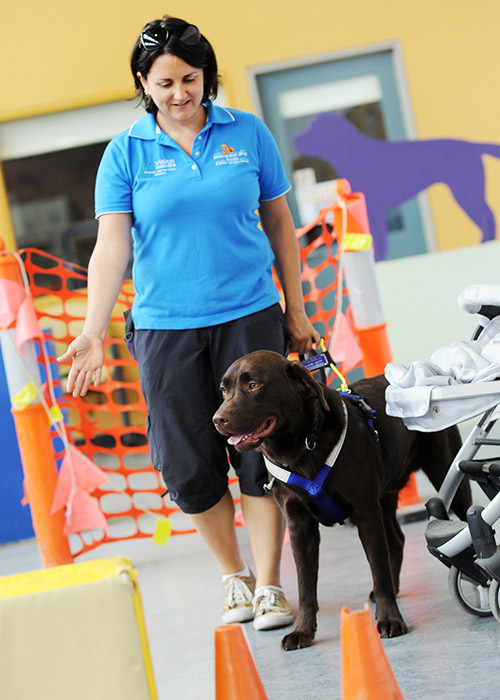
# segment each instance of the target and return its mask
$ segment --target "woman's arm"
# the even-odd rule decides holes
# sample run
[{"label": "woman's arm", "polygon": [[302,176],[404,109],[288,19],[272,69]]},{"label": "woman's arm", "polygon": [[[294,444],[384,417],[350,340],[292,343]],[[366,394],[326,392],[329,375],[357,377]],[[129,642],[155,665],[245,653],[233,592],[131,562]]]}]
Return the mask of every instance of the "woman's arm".
[{"label": "woman's arm", "polygon": [[282,286],[286,305],[285,310],[286,331],[291,341],[290,351],[303,354],[309,351],[314,344],[318,344],[320,340],[320,335],[315,329],[306,315],[302,293],[299,252],[294,225],[285,194],[275,199],[261,202],[259,211],[262,227],[268,238],[275,256],[275,267],[277,275]]},{"label": "woman's arm", "polygon": [[88,272],[88,297],[86,317],[82,333],[69,346],[66,352],[57,359],[62,363],[72,360],[72,366],[68,375],[67,391],[72,392],[75,397],[86,394],[91,383],[99,385],[104,358],[104,340],[106,336],[111,314],[119,294],[130,254],[130,232],[132,220],[131,214],[125,213],[103,214],[99,219],[97,241],[89,263]]}]

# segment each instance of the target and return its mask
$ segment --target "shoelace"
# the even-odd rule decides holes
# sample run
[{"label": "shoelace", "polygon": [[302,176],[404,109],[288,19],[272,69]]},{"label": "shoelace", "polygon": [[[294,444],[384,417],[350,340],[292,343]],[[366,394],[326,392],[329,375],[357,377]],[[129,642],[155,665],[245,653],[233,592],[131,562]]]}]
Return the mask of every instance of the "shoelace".
[{"label": "shoelace", "polygon": [[254,597],[253,602],[253,609],[255,613],[258,604],[260,604],[261,608],[267,611],[279,609],[280,605],[280,598],[279,598],[281,591],[270,588],[265,588]]},{"label": "shoelace", "polygon": [[232,607],[239,605],[249,604],[252,599],[252,594],[247,584],[238,577],[229,579],[226,591],[227,606]]}]

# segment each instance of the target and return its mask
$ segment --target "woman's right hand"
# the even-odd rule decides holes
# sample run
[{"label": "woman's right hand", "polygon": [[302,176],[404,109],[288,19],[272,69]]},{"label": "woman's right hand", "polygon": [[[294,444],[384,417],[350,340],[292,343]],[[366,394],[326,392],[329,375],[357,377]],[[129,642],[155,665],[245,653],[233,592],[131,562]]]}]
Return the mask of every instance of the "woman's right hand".
[{"label": "woman's right hand", "polygon": [[102,368],[104,363],[104,344],[102,338],[98,336],[90,336],[83,333],[68,346],[67,351],[56,359],[60,363],[66,363],[72,360],[72,365],[69,372],[67,380],[67,391],[75,397],[84,396],[92,383],[97,387],[100,384]]}]

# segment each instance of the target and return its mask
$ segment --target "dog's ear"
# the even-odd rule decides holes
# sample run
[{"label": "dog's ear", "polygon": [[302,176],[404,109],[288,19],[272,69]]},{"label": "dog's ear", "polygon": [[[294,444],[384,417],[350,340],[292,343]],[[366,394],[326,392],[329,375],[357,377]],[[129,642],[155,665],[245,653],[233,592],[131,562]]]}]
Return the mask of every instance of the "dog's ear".
[{"label": "dog's ear", "polygon": [[314,398],[318,398],[324,410],[329,411],[330,409],[325,397],[322,384],[314,379],[310,371],[303,366],[300,362],[294,361],[289,361],[287,367],[287,372],[289,376],[302,382],[308,390],[310,395]]}]

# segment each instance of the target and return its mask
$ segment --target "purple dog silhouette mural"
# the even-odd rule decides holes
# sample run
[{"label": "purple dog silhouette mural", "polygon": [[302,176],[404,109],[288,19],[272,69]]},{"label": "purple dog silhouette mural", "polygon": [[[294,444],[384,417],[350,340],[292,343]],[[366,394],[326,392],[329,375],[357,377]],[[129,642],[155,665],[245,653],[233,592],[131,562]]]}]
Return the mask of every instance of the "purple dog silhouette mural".
[{"label": "purple dog silhouette mural", "polygon": [[361,191],[365,195],[376,259],[383,259],[387,252],[387,235],[386,210],[395,207],[436,183],[443,183],[448,186],[457,203],[482,232],[482,242],[494,239],[496,230],[495,217],[485,199],[485,177],[482,159],[483,154],[500,157],[500,145],[479,143],[453,139],[440,139],[392,142],[372,138],[363,134],[344,117],[334,113],[320,115],[311,122],[307,131],[295,137],[295,146],[302,155],[311,157],[316,156],[328,161],[335,169],[340,177],[346,178],[354,191]]}]

